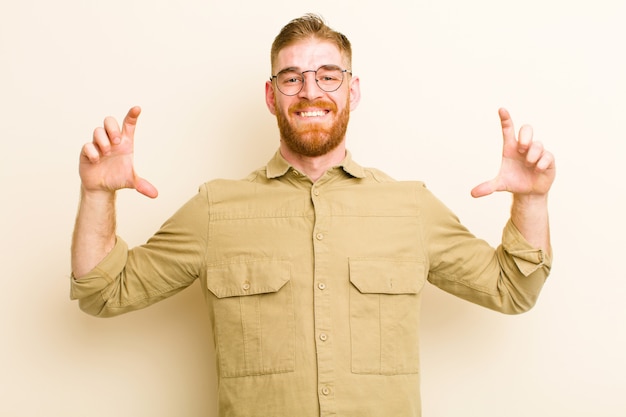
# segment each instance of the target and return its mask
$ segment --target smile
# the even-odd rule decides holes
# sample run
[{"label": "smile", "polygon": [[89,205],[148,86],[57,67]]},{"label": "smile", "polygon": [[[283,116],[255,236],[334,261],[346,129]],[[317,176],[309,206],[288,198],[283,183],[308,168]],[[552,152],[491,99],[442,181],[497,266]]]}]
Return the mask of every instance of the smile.
[{"label": "smile", "polygon": [[298,114],[299,116],[308,118],[311,117],[321,117],[325,116],[328,112],[328,111],[323,110],[320,110],[316,111],[308,111],[298,112]]}]

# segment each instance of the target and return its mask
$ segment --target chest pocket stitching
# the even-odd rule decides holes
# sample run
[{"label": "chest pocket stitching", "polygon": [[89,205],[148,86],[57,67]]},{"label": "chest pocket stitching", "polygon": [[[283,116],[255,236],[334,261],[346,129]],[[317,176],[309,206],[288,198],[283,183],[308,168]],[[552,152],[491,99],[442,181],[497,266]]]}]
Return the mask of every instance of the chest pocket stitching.
[{"label": "chest pocket stitching", "polygon": [[419,292],[425,283],[425,279],[423,263],[416,260],[399,260],[387,259],[359,258],[350,258],[350,282],[362,293],[399,294],[415,294]]},{"label": "chest pocket stitching", "polygon": [[292,292],[290,283],[291,275],[290,263],[282,260],[267,259],[249,261],[222,263],[211,266],[207,271],[207,288],[216,298],[209,301],[215,317],[216,340],[221,376],[231,377],[291,372],[295,367],[295,323]]},{"label": "chest pocket stitching", "polygon": [[[275,292],[279,291],[290,279],[290,264],[286,261],[267,259],[261,259],[252,261],[233,262],[226,264],[222,263],[208,268],[207,288],[218,298],[252,295]],[[248,284],[248,289],[244,286]]]},{"label": "chest pocket stitching", "polygon": [[352,357],[352,372],[362,374],[384,374],[388,375],[417,373],[419,369],[418,330],[419,326],[420,292],[426,281],[425,264],[418,259],[392,258],[349,258],[349,266],[351,287],[350,294],[350,318]]}]

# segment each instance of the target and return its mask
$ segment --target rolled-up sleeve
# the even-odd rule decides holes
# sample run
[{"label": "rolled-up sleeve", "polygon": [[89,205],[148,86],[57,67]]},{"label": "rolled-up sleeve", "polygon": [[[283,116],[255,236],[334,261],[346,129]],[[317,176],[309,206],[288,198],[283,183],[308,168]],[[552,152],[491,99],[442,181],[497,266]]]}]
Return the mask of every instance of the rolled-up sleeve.
[{"label": "rolled-up sleeve", "polygon": [[525,239],[510,219],[506,225],[503,232],[502,243],[503,249],[511,256],[520,272],[525,276],[528,276],[542,268],[547,277],[550,271],[552,263],[552,259],[548,256],[546,252],[540,249],[533,248]]},{"label": "rolled-up sleeve", "polygon": [[128,255],[128,245],[118,236],[115,245],[110,253],[91,271],[86,275],[77,280],[72,274],[70,281],[70,298],[73,300],[79,300],[79,305],[82,310],[90,314],[97,315],[102,309],[106,303],[106,299],[103,295],[107,287],[115,283],[115,282],[124,269]]}]

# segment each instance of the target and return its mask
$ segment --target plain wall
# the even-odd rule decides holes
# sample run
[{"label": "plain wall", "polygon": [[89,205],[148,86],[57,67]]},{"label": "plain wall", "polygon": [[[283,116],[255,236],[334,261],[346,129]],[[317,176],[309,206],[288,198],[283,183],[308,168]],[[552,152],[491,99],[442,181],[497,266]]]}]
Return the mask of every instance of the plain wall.
[{"label": "plain wall", "polygon": [[505,316],[464,302],[427,285],[422,327],[422,384],[424,417],[626,416],[626,320],[625,225],[626,134],[626,60],[624,51],[626,4],[623,0],[584,2],[532,0],[510,2],[490,0],[289,1],[95,0],[1,0],[0,9],[0,163],[1,196],[0,407],[1,416],[178,417],[216,416],[216,384],[213,342],[198,284],[151,308],[112,319],[97,319],[80,312],[76,303],[69,300],[70,244],[79,191],[77,164],[80,149],[107,114],[122,118],[132,105],[143,106],[136,137],[136,170],[159,188],[160,196],[153,201],[127,189],[118,194],[118,232],[132,245],[143,243],[204,181],[218,177],[239,178],[267,162],[279,145],[275,121],[264,105],[264,82],[270,74],[268,47],[286,22],[307,12],[317,12],[351,39],[354,49],[353,72],[361,78],[362,100],[351,121],[347,144],[359,164],[380,168],[398,179],[422,179],[474,233],[497,245],[509,211],[510,195],[500,194],[474,201],[469,193],[472,187],[496,174],[502,149],[497,107],[508,107],[517,125],[532,123],[536,138],[556,155],[558,171],[550,199],[555,266],[535,309],[520,316]]}]

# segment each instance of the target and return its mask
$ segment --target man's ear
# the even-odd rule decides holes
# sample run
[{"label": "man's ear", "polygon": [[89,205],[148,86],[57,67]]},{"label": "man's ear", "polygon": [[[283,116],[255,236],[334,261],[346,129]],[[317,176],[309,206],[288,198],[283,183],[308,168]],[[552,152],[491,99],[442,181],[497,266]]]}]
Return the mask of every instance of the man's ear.
[{"label": "man's ear", "polygon": [[350,110],[352,111],[356,109],[360,101],[361,96],[360,87],[360,79],[356,76],[351,77],[350,84]]},{"label": "man's ear", "polygon": [[275,96],[274,88],[272,83],[271,81],[267,81],[265,85],[265,96],[266,104],[270,112],[274,115],[276,115]]}]

